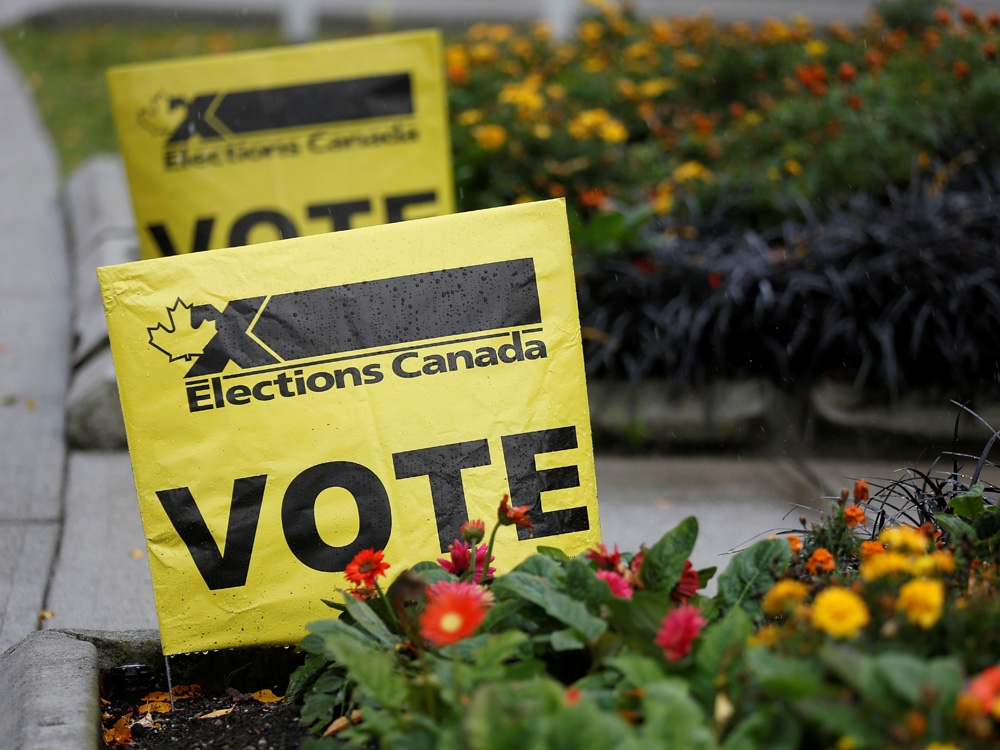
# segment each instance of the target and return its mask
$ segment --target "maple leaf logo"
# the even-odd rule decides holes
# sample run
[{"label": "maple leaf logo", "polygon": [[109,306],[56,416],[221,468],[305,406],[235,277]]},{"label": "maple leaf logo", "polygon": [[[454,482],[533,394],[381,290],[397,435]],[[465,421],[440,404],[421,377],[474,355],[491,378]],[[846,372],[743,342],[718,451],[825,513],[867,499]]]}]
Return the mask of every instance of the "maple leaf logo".
[{"label": "maple leaf logo", "polygon": [[153,347],[167,355],[171,362],[182,360],[189,361],[193,358],[202,354],[207,344],[216,334],[216,321],[204,321],[196,328],[192,326],[191,315],[192,305],[185,304],[179,297],[173,307],[166,308],[169,320],[169,326],[161,322],[154,327],[148,327],[149,342]]}]

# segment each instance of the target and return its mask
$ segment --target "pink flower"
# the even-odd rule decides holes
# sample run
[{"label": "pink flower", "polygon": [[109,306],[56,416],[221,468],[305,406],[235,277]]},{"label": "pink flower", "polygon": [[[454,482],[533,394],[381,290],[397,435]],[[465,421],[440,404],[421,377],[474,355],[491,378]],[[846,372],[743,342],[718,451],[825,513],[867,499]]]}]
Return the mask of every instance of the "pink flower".
[{"label": "pink flower", "polygon": [[706,623],[697,607],[685,603],[668,613],[662,622],[654,642],[663,649],[665,658],[670,661],[677,661],[690,653],[693,642],[697,637]]},{"label": "pink flower", "polygon": [[[469,570],[472,564],[473,553],[475,557],[475,569],[472,583],[477,584],[482,583],[484,570],[486,563],[487,545],[476,545],[470,550],[470,544],[461,540],[455,540],[449,548],[450,558],[438,558],[437,562],[448,572],[459,577]],[[496,568],[490,567],[486,574],[486,578],[492,577]],[[496,556],[491,556],[490,563],[494,560]]]},{"label": "pink flower", "polygon": [[600,570],[596,572],[597,578],[606,582],[610,588],[613,596],[624,599],[631,600],[633,596],[633,592],[631,587],[623,576],[615,572],[606,570]]}]

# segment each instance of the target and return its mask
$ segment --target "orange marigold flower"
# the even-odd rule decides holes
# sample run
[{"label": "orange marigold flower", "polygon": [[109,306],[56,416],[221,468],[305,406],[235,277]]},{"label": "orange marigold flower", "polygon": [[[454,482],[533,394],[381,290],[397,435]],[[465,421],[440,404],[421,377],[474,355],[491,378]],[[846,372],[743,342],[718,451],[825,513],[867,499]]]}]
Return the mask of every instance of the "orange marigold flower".
[{"label": "orange marigold flower", "polygon": [[478,146],[485,151],[495,151],[502,147],[507,141],[507,131],[503,126],[494,124],[478,125],[472,130],[472,134]]},{"label": "orange marigold flower", "polygon": [[582,696],[582,692],[581,689],[575,686],[571,686],[566,689],[563,698],[564,705],[572,706],[577,704]]},{"label": "orange marigold flower", "polygon": [[997,49],[995,44],[991,42],[986,42],[983,46],[982,51],[985,58],[989,60],[995,60],[997,53]]},{"label": "orange marigold flower", "polygon": [[852,528],[859,525],[865,526],[866,520],[866,515],[864,509],[855,503],[845,508],[844,513],[848,527]]},{"label": "orange marigold flower", "polygon": [[967,6],[960,6],[958,10],[959,16],[964,24],[971,26],[975,26],[978,20],[975,10]]},{"label": "orange marigold flower", "polygon": [[868,484],[864,478],[856,480],[854,487],[854,499],[855,503],[860,503],[868,501],[870,498],[870,493]]},{"label": "orange marigold flower", "polygon": [[864,55],[864,61],[868,66],[874,70],[880,69],[885,63],[885,55],[880,50],[872,48],[867,51]]},{"label": "orange marigold flower", "polygon": [[738,101],[734,101],[729,106],[730,115],[735,119],[740,119],[746,115],[747,109],[743,103]]},{"label": "orange marigold flower", "polygon": [[984,21],[987,26],[994,29],[1000,26],[1000,13],[994,10],[989,10],[984,17]]},{"label": "orange marigold flower", "polygon": [[391,566],[383,560],[383,551],[373,549],[366,549],[360,551],[346,567],[344,572],[347,579],[356,586],[370,589],[375,588],[377,577],[385,577],[385,571]]},{"label": "orange marigold flower", "polygon": [[579,195],[579,201],[582,206],[590,208],[603,208],[606,202],[607,198],[606,192],[598,188],[589,188],[582,191]]},{"label": "orange marigold flower", "polygon": [[828,572],[834,570],[836,566],[835,560],[832,554],[825,548],[822,547],[815,550],[810,557],[806,564],[806,568],[811,574],[815,575],[821,572]]},{"label": "orange marigold flower", "polygon": [[797,553],[801,551],[803,546],[801,539],[798,535],[791,534],[786,537],[790,545],[791,549],[793,553]]},{"label": "orange marigold flower", "polygon": [[933,21],[940,25],[948,25],[951,21],[951,15],[949,11],[943,7],[939,7],[933,14]]},{"label": "orange marigold flower", "polygon": [[472,635],[484,618],[486,611],[479,588],[475,585],[468,583],[442,582],[428,588],[427,593],[429,602],[419,618],[422,637],[437,647],[453,644]]},{"label": "orange marigold flower", "polygon": [[847,61],[842,61],[838,67],[837,73],[839,80],[845,83],[848,83],[854,80],[857,76],[857,69],[853,64]]},{"label": "orange marigold flower", "polygon": [[860,554],[863,560],[875,555],[883,553],[886,551],[884,546],[881,542],[875,541],[863,541],[860,546]]},{"label": "orange marigold flower", "polygon": [[862,99],[856,95],[850,95],[847,99],[847,103],[850,108],[856,110],[856,111],[861,109],[863,105]]},{"label": "orange marigold flower", "polygon": [[498,509],[498,519],[501,525],[515,525],[530,528],[534,527],[528,516],[528,505],[514,507],[509,505],[509,495],[505,494]]},{"label": "orange marigold flower", "polygon": [[971,71],[970,65],[963,60],[959,59],[953,63],[952,70],[954,77],[960,82],[964,81],[968,76]]}]

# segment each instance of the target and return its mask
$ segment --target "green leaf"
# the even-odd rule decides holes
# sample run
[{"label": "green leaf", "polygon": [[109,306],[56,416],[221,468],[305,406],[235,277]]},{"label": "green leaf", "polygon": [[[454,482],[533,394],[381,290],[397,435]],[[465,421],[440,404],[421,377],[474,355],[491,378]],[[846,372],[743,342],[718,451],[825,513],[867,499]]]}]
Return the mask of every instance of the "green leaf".
[{"label": "green leaf", "polygon": [[645,720],[639,731],[642,746],[650,748],[684,748],[688,750],[713,750],[717,745],[700,708],[690,695],[684,682],[673,679],[648,685],[644,690],[642,709]]},{"label": "green leaf", "polygon": [[346,611],[346,607],[342,602],[338,602],[321,598],[321,601],[327,606],[338,611],[342,612]]},{"label": "green leaf", "polygon": [[750,672],[765,690],[773,696],[791,701],[806,696],[831,694],[835,690],[822,682],[822,671],[816,663],[806,658],[795,658],[776,654],[764,647],[751,647],[746,652],[745,659]]},{"label": "green leaf", "polygon": [[[498,593],[507,596],[513,595],[518,596],[538,606],[550,616],[575,629],[588,640],[597,639],[607,628],[607,624],[601,619],[591,614],[584,604],[556,590],[548,579],[515,570],[495,580],[493,590]],[[548,559],[537,555],[531,559]]]},{"label": "green leaf", "polygon": [[532,655],[532,649],[527,635],[521,631],[508,631],[502,634],[489,636],[484,646],[477,653],[475,663],[480,669],[487,669],[494,666],[499,666],[508,661],[515,658],[526,659]]},{"label": "green leaf", "polygon": [[366,602],[359,600],[352,596],[346,595],[344,603],[347,611],[359,626],[376,639],[381,646],[392,649],[401,642],[401,638],[391,632],[384,623]]},{"label": "green leaf", "polygon": [[793,702],[794,711],[830,736],[830,746],[840,737],[850,737],[852,741],[851,745],[859,750],[870,748],[884,748],[886,741],[884,728],[870,725],[866,720],[868,715],[851,704],[828,697],[808,697]]},{"label": "green leaf", "polygon": [[327,633],[324,637],[326,647],[336,661],[347,668],[350,679],[356,681],[359,687],[384,706],[399,709],[405,704],[408,692],[408,685],[406,679],[396,671],[394,654],[388,657],[382,650],[372,647],[371,641],[359,641],[354,635],[357,631],[345,625],[341,631]]},{"label": "green leaf", "polygon": [[855,691],[863,701],[887,711],[893,711],[893,701],[887,699],[885,683],[879,678],[879,671],[874,659],[851,646],[830,644],[825,646],[817,654],[827,669]]},{"label": "green leaf", "polygon": [[657,662],[651,659],[634,653],[625,652],[608,659],[604,662],[609,666],[619,671],[627,681],[637,688],[644,688],[648,685],[666,679],[666,675]]},{"label": "green leaf", "polygon": [[641,581],[647,590],[668,594],[680,580],[686,562],[690,557],[698,536],[698,523],[696,518],[692,516],[685,519],[676,527],[667,533],[651,548],[644,552],[640,576]]},{"label": "green leaf", "polygon": [[544,578],[554,581],[561,581],[565,575],[562,567],[550,557],[539,554],[534,554],[515,567],[512,572],[516,572]]},{"label": "green leaf", "polygon": [[1000,507],[993,506],[986,510],[976,517],[973,523],[973,528],[978,539],[981,540],[988,540],[993,538],[1000,534]]},{"label": "green leaf", "polygon": [[501,623],[508,627],[516,627],[517,613],[526,606],[526,602],[522,599],[509,599],[504,601],[499,602],[488,610],[486,617],[480,627],[480,632],[490,632],[496,629]]},{"label": "green leaf", "polygon": [[701,569],[697,571],[699,584],[699,589],[703,589],[715,575],[717,571],[717,566],[712,566],[710,567]]},{"label": "green leaf", "polygon": [[616,712],[602,710],[593,700],[583,697],[574,706],[564,706],[548,724],[544,744],[545,750],[638,750],[637,739],[633,730]]},{"label": "green leaf", "polygon": [[581,650],[585,648],[586,644],[584,640],[571,628],[552,632],[550,640],[553,650],[559,652],[564,651]]},{"label": "green leaf", "polygon": [[972,526],[967,523],[957,516],[944,513],[936,513],[934,516],[935,521],[948,535],[952,544],[957,544],[960,539],[967,536],[976,540],[976,533]]},{"label": "green leaf", "polygon": [[745,646],[746,640],[753,634],[753,627],[747,615],[740,608],[734,608],[721,620],[707,627],[699,639],[694,655],[695,672],[690,681],[692,692],[707,710],[713,709],[716,690],[716,681],[720,671],[741,653]]},{"label": "green leaf", "polygon": [[802,737],[802,726],[798,720],[780,707],[773,706],[758,708],[735,727],[727,736],[722,746],[722,750],[798,750]]},{"label": "green leaf", "polygon": [[312,653],[308,656],[303,664],[295,669],[290,676],[285,693],[289,701],[294,701],[312,684],[319,675],[329,664],[328,660],[321,654]]},{"label": "green leaf", "polygon": [[595,573],[582,558],[573,558],[566,563],[565,576],[565,589],[579,599],[585,602],[592,611],[598,611],[601,604],[611,598],[610,589],[607,584],[596,577]]},{"label": "green leaf", "polygon": [[612,628],[623,635],[635,650],[651,656],[656,656],[662,653],[659,647],[653,642],[664,618],[671,608],[669,597],[638,589],[634,593],[632,601],[616,598],[609,599],[606,604]]},{"label": "green leaf", "polygon": [[432,561],[421,561],[408,570],[414,574],[427,585],[432,585],[439,582],[448,580],[453,581],[457,580],[457,577],[449,573],[437,563]]},{"label": "green leaf", "polygon": [[763,616],[758,601],[775,582],[775,574],[784,570],[788,565],[791,555],[790,545],[784,539],[764,539],[735,555],[724,572],[719,576],[716,600],[724,609],[741,604],[754,618]]},{"label": "green leaf", "polygon": [[543,750],[550,719],[561,707],[564,688],[550,678],[537,678],[520,683],[507,681],[482,684],[474,691],[462,722],[465,737],[471,750],[507,750],[519,748]]},{"label": "green leaf", "polygon": [[879,675],[896,695],[905,700],[912,706],[921,705],[923,691],[928,687],[933,688],[930,666],[927,661],[908,653],[894,652],[882,654],[874,658]]},{"label": "green leaf", "polygon": [[963,687],[964,677],[964,670],[961,660],[957,657],[937,657],[929,661],[929,674],[936,700],[936,705],[943,711],[948,711],[955,705],[955,701]]},{"label": "green leaf", "polygon": [[563,550],[558,548],[540,545],[536,548],[538,553],[559,562],[565,563],[571,559]]},{"label": "green leaf", "polygon": [[979,514],[983,512],[984,506],[983,493],[985,485],[981,482],[976,482],[965,494],[952,497],[948,504],[958,515],[964,518],[974,520]]}]

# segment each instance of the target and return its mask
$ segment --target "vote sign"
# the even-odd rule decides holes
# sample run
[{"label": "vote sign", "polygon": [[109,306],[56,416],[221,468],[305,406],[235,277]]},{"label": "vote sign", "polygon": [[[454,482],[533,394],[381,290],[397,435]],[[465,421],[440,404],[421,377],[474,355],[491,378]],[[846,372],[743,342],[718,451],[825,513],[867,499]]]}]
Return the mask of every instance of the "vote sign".
[{"label": "vote sign", "polygon": [[508,492],[513,506],[527,505],[534,528],[504,527],[494,550],[502,573],[545,544],[576,554],[600,541],[590,427],[565,207],[557,200],[101,268],[100,277],[137,491],[147,542],[164,653],[299,642],[307,622],[330,615],[322,600],[349,586],[342,571],[360,549],[384,549],[392,574],[445,553],[465,520],[481,517],[491,526],[501,497]]},{"label": "vote sign", "polygon": [[121,66],[109,70],[107,77],[118,137],[129,180],[142,257],[151,258],[373,225],[454,212],[454,200],[440,34],[435,31],[420,31],[182,60]]}]

